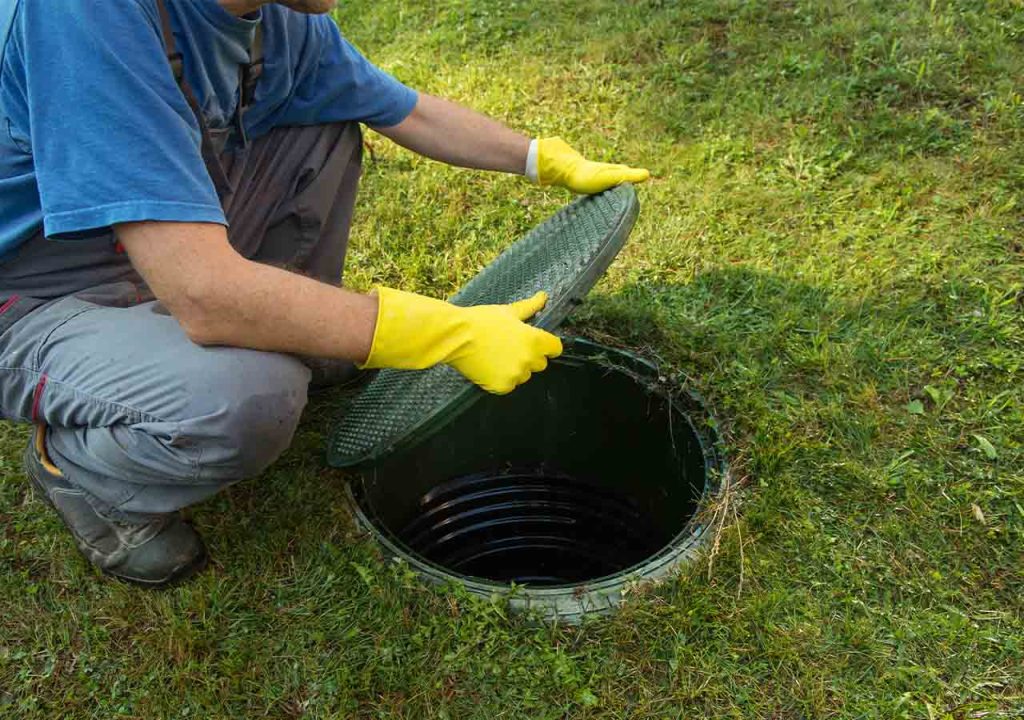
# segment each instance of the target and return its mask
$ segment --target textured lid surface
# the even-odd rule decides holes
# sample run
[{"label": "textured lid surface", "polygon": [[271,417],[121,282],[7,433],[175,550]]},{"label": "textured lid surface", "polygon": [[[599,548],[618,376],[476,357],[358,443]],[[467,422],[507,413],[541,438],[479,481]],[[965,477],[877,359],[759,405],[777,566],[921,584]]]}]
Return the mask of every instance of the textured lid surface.
[{"label": "textured lid surface", "polygon": [[[506,250],[451,299],[454,304],[464,306],[511,303],[543,290],[550,296],[547,305],[532,321],[535,326],[553,331],[590,290],[620,251],[638,215],[639,203],[633,186],[623,185],[597,195],[578,198]],[[483,392],[447,365],[421,371],[381,370],[336,420],[329,442],[328,463],[335,467],[347,467],[370,462],[436,432],[480,397]]]}]

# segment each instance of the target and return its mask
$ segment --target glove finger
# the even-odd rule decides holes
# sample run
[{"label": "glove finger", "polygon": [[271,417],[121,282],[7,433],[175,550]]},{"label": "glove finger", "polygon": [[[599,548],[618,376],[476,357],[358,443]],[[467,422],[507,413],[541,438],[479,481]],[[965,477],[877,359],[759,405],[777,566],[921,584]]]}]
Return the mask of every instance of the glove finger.
[{"label": "glove finger", "polygon": [[624,170],[622,182],[641,183],[647,181],[650,177],[650,171],[642,168],[630,168],[628,167]]},{"label": "glove finger", "polygon": [[545,305],[548,298],[546,292],[540,291],[530,298],[511,304],[510,307],[517,318],[522,321],[528,320],[538,313]]},{"label": "glove finger", "polygon": [[601,167],[597,175],[603,185],[607,182],[607,187],[611,187],[625,182],[640,183],[646,181],[650,176],[649,170],[642,168],[635,168],[625,165],[605,165]]},{"label": "glove finger", "polygon": [[560,356],[563,351],[562,341],[557,335],[536,329],[535,339],[536,347],[539,353],[548,358],[554,358]]},{"label": "glove finger", "polygon": [[588,183],[588,190],[591,192],[601,192],[624,182],[628,181],[628,174],[632,169],[623,165],[618,165],[602,164],[593,171]]},{"label": "glove finger", "polygon": [[481,388],[490,393],[496,395],[506,395],[510,393],[515,389],[516,385],[512,379],[495,383],[484,383],[480,384]]},{"label": "glove finger", "polygon": [[533,359],[529,366],[532,372],[543,372],[548,366],[548,358],[544,354]]},{"label": "glove finger", "polygon": [[488,388],[493,394],[502,395],[508,394],[520,386],[524,384],[531,378],[533,373],[528,369],[523,369],[517,375],[499,383],[494,385],[493,388]]}]

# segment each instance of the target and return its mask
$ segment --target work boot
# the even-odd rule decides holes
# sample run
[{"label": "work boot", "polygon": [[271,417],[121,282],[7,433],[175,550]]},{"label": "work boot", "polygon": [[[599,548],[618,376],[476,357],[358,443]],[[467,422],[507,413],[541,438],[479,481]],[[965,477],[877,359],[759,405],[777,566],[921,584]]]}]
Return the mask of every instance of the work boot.
[{"label": "work boot", "polygon": [[190,576],[204,567],[207,560],[206,548],[198,533],[176,513],[154,515],[123,512],[111,507],[104,507],[99,500],[69,483],[62,472],[49,460],[45,446],[46,426],[39,425],[29,442],[24,455],[25,468],[37,494],[56,511],[70,531],[81,554],[104,573],[123,580],[150,587],[161,587]]}]

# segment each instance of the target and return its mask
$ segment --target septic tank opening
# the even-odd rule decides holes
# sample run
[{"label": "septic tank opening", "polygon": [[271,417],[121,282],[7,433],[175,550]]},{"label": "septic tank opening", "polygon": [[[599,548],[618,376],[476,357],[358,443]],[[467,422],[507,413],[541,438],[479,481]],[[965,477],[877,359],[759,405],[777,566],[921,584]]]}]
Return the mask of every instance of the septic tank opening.
[{"label": "septic tank opening", "polygon": [[392,552],[430,580],[462,582],[473,592],[488,596],[513,584],[521,587],[512,601],[564,617],[616,606],[628,581],[659,578],[693,555],[704,532],[698,517],[703,502],[718,489],[725,467],[716,446],[714,427],[696,395],[665,382],[654,365],[631,354],[579,340],[569,341],[564,356],[509,396],[483,396],[440,431],[378,461],[351,484],[358,518]]},{"label": "septic tank opening", "polygon": [[542,466],[481,473],[446,483],[431,490],[420,500],[418,514],[398,535],[412,551],[452,572],[498,581],[540,586],[580,583],[619,572],[640,562],[666,545],[673,535],[658,526],[628,489],[614,489]]}]

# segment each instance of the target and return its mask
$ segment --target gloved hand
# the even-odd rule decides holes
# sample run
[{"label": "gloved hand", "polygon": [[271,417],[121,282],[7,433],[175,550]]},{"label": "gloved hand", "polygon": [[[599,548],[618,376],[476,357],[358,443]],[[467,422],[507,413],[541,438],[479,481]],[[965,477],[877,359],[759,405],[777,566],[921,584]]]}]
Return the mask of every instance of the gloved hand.
[{"label": "gloved hand", "polygon": [[[601,163],[589,161],[559,137],[534,140],[528,159],[527,175],[541,185],[560,185],[574,192],[584,194],[593,194],[625,182],[640,183],[645,181],[651,176],[648,170],[621,165]],[[534,173],[533,163],[535,159],[536,164]]]},{"label": "gloved hand", "polygon": [[377,323],[369,356],[362,368],[424,369],[440,363],[447,363],[485,390],[497,394],[507,394],[530,378],[531,374],[546,369],[549,358],[562,354],[562,344],[558,337],[524,323],[545,306],[547,295],[541,291],[529,299],[508,305],[461,307],[442,301],[387,288],[378,288],[379,303]]}]

